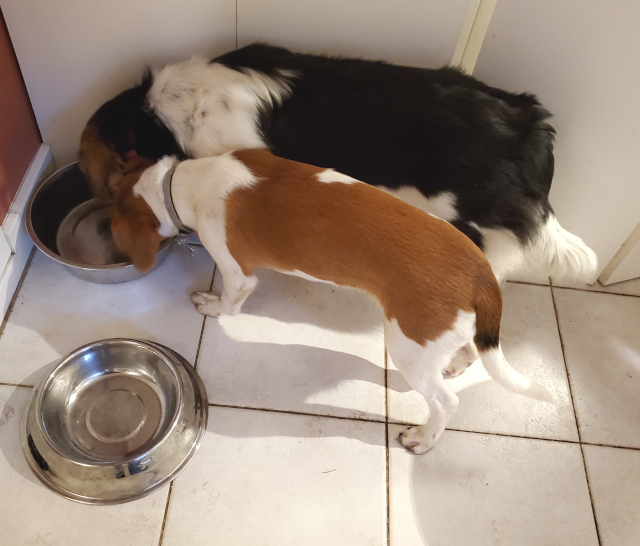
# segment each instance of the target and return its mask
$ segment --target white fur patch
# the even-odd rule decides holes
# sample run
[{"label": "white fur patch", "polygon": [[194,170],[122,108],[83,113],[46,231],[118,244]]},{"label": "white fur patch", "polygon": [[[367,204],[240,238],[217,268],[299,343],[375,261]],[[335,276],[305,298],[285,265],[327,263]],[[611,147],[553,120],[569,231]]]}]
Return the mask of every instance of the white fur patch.
[{"label": "white fur patch", "polygon": [[317,178],[320,182],[327,183],[340,183],[349,184],[358,183],[361,182],[347,175],[337,172],[332,169],[328,169],[316,174]]},{"label": "white fur patch", "polygon": [[450,192],[443,192],[435,196],[427,198],[416,188],[412,186],[404,186],[394,189],[378,186],[378,188],[383,190],[417,208],[425,212],[448,222],[454,221],[459,218],[456,206],[456,198],[454,194]]},{"label": "white fur patch", "polygon": [[157,218],[160,222],[159,234],[165,237],[173,236],[178,234],[178,230],[171,219],[165,204],[163,189],[163,179],[168,170],[172,168],[178,160],[172,156],[165,156],[155,164],[144,171],[133,188],[133,194],[142,197],[150,207]]},{"label": "white fur patch", "polygon": [[213,258],[223,278],[223,292],[219,298],[215,295],[203,293],[193,293],[192,300],[200,313],[212,316],[223,314],[235,314],[239,312],[243,303],[256,286],[257,280],[255,276],[246,276],[240,266],[227,247],[226,236],[226,200],[228,195],[236,189],[250,187],[258,181],[245,164],[237,159],[230,152],[219,156],[187,161],[183,162],[175,172],[173,184],[173,199],[178,215],[183,222],[196,230],[203,245]]},{"label": "white fur patch", "polygon": [[289,80],[296,75],[283,72],[281,78],[275,79],[253,70],[236,71],[217,63],[211,63],[198,56],[184,62],[167,65],[153,72],[153,83],[147,95],[149,105],[175,136],[182,148],[196,158],[216,155],[236,149],[264,148],[265,144],[258,132],[257,120],[261,104],[279,104],[290,92]]},{"label": "white fur patch", "polygon": [[546,222],[526,255],[527,265],[533,270],[540,270],[541,267],[556,280],[566,278],[575,279],[590,283],[594,281],[598,266],[598,259],[596,254],[577,236],[564,229],[559,223],[555,215],[550,214]]},{"label": "white fur patch", "polygon": [[418,455],[432,448],[442,433],[458,406],[458,398],[442,378],[442,371],[447,367],[453,356],[460,348],[471,342],[475,333],[475,313],[459,311],[454,326],[435,340],[430,340],[423,346],[406,337],[399,326],[396,319],[385,320],[385,342],[393,363],[403,375],[411,387],[424,396],[429,408],[429,418],[426,424],[418,427],[412,427],[400,434],[400,441],[408,449]]},{"label": "white fur patch", "polygon": [[523,263],[524,257],[522,248],[518,240],[512,232],[505,229],[483,228],[472,222],[469,223],[480,232],[483,238],[484,248],[484,254],[491,266],[496,279],[501,282],[508,273],[519,270]]},{"label": "white fur patch", "polygon": [[338,286],[334,282],[314,277],[303,272],[298,270],[288,271],[278,269],[277,271],[281,273],[305,279],[310,281],[322,283],[330,284],[334,286]]}]

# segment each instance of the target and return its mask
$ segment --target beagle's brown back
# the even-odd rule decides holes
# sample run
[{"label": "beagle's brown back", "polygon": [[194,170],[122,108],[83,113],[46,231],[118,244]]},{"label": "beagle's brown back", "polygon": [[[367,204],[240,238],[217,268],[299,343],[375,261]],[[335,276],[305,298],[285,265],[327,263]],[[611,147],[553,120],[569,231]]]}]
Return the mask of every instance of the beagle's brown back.
[{"label": "beagle's brown back", "polygon": [[252,187],[235,189],[226,199],[226,232],[228,249],[248,276],[261,266],[290,272],[297,270],[319,279],[367,290],[379,299],[389,320],[395,319],[406,336],[420,344],[436,338],[452,327],[459,311],[476,312],[480,330],[490,330],[488,345],[497,344],[501,310],[501,296],[498,284],[482,252],[463,234],[446,222],[433,217],[378,189],[363,183],[321,182],[317,177],[324,169],[279,158],[264,149],[233,152],[260,181]]}]

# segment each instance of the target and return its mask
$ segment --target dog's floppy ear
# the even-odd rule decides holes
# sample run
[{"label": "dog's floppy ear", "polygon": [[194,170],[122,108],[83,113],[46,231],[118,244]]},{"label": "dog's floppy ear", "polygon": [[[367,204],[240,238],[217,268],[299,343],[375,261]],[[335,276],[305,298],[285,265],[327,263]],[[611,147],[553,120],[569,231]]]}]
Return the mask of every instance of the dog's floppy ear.
[{"label": "dog's floppy ear", "polygon": [[160,244],[164,238],[158,234],[157,228],[150,224],[144,224],[140,227],[136,228],[123,217],[118,218],[114,217],[112,221],[112,231],[114,239],[118,248],[127,254],[133,263],[134,267],[142,272],[146,272],[152,269],[155,264],[156,257]]},{"label": "dog's floppy ear", "polygon": [[88,177],[93,195],[109,201],[115,194],[124,177],[124,167],[120,156],[113,150],[99,137],[97,124],[90,120],[82,134],[79,156],[79,165],[82,172]]},{"label": "dog's floppy ear", "polygon": [[144,199],[133,194],[133,187],[142,173],[142,168],[126,175],[117,192],[112,212],[111,227],[113,237],[117,247],[128,255],[136,269],[143,272],[151,270],[155,264],[156,256],[160,245],[164,238],[158,232],[160,223]]}]

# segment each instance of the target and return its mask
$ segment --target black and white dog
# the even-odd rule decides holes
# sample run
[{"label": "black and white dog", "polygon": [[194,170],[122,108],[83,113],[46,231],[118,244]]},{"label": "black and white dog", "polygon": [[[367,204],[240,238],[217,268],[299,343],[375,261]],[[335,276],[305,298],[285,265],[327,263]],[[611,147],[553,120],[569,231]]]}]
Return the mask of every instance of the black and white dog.
[{"label": "black and white dog", "polygon": [[550,115],[531,94],[514,94],[490,87],[453,68],[427,69],[404,67],[381,62],[301,54],[262,44],[253,44],[209,61],[197,58],[148,72],[141,85],[124,92],[102,106],[89,121],[81,139],[80,163],[98,193],[113,194],[126,171],[128,160],[140,155],[156,160],[165,155],[200,158],[239,149],[268,147],[277,156],[335,170],[384,189],[402,199],[455,225],[484,251],[498,279],[515,270],[541,268],[545,273],[588,280],[594,276],[598,258],[580,239],[561,228],[547,199],[554,172],[554,129],[547,123]]}]

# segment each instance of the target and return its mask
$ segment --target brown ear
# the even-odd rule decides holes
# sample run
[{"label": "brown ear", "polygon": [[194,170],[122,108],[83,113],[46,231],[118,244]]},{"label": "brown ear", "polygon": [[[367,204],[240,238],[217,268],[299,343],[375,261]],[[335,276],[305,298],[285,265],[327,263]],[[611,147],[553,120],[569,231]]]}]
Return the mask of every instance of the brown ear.
[{"label": "brown ear", "polygon": [[162,241],[163,237],[158,234],[157,228],[150,224],[142,225],[135,230],[127,221],[114,221],[112,223],[112,233],[117,246],[129,256],[135,268],[142,272],[146,272],[152,269],[155,264],[157,252]]},{"label": "brown ear", "polygon": [[146,272],[153,268],[160,245],[164,238],[158,232],[160,223],[144,199],[133,194],[133,187],[140,177],[142,168],[129,174],[125,177],[118,190],[112,211],[111,230],[114,241],[119,249],[127,254],[138,271]]},{"label": "brown ear", "polygon": [[99,137],[97,125],[90,120],[82,134],[79,156],[79,165],[81,170],[89,179],[92,192],[98,197],[108,200],[114,196],[124,177],[124,170],[122,161],[119,155],[108,147]]}]

